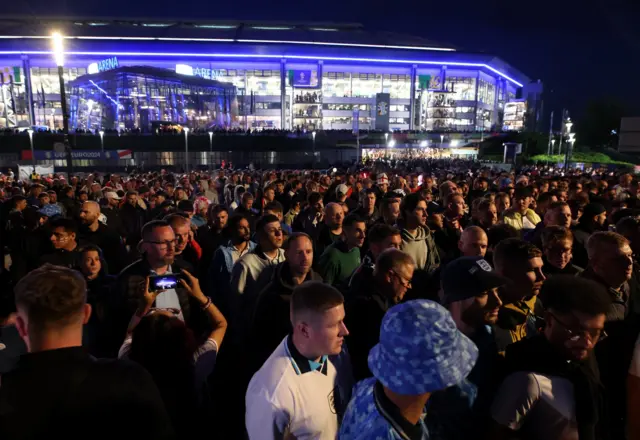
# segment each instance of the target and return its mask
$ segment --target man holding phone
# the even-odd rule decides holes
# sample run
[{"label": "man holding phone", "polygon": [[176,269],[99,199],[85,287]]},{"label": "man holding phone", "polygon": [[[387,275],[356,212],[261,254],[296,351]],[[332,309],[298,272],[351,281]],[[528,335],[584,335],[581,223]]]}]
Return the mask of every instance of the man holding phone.
[{"label": "man holding phone", "polygon": [[[142,230],[142,240],[138,246],[142,258],[123,270],[116,281],[114,299],[115,303],[113,312],[117,318],[114,333],[114,349],[117,350],[116,344],[120,344],[124,338],[129,318],[134,314],[143,295],[147,276],[166,276],[180,274],[185,267],[175,259],[177,241],[173,230],[167,222],[160,220],[156,220],[145,224]],[[161,309],[178,310],[178,316],[199,336],[206,327],[206,316],[182,286],[180,283],[172,288],[167,288],[155,298],[155,307]]]}]

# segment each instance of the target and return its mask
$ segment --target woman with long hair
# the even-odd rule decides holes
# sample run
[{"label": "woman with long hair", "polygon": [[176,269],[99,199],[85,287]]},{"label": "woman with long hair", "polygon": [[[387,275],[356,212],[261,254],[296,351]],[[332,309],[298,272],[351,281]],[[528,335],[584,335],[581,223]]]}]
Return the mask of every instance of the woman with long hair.
[{"label": "woman with long hair", "polygon": [[227,328],[226,319],[210,299],[203,294],[197,279],[184,270],[178,281],[194,300],[199,303],[213,324],[213,329],[203,344],[199,346],[193,333],[182,320],[180,310],[152,308],[156,297],[164,291],[149,291],[149,277],[145,281],[143,298],[129,325],[128,336],[120,350],[119,357],[131,359],[146,368],[152,376],[160,391],[167,410],[171,417],[174,427],[180,438],[189,438],[197,433],[207,404],[206,380],[213,370],[218,351]]}]

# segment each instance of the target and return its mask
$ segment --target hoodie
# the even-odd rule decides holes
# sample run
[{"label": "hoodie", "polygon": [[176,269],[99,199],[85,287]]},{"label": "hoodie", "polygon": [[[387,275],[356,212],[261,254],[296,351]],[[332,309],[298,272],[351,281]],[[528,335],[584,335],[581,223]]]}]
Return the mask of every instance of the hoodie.
[{"label": "hoodie", "polygon": [[[248,341],[251,345],[249,351],[252,357],[250,364],[256,371],[269,356],[287,334],[291,332],[290,315],[290,300],[295,287],[293,283],[290,268],[288,262],[282,262],[275,268],[271,280],[257,297],[255,307],[252,311],[252,319],[248,321]],[[322,281],[322,277],[311,269],[304,281]]]},{"label": "hoodie", "polygon": [[416,264],[416,269],[424,270],[431,274],[440,266],[440,258],[436,246],[429,229],[425,226],[419,226],[414,237],[407,229],[401,228],[402,243],[401,250],[411,256],[414,260]]}]

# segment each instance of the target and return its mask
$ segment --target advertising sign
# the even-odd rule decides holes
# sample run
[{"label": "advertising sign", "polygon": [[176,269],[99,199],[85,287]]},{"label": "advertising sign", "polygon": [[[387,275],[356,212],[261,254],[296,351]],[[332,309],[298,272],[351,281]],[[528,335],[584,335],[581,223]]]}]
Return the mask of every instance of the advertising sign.
[{"label": "advertising sign", "polygon": [[298,88],[319,88],[320,86],[318,71],[309,69],[302,70],[289,70],[289,75],[290,83],[293,87]]},{"label": "advertising sign", "polygon": [[[71,154],[73,160],[116,160],[128,158],[131,158],[131,150],[126,150],[108,151],[74,150]],[[66,152],[47,151],[35,150],[35,160],[66,160]],[[21,152],[21,160],[32,160],[33,158],[30,150],[25,150]]]},{"label": "advertising sign", "polygon": [[223,76],[222,70],[219,70],[207,68],[194,67],[190,65],[182,64],[177,64],[175,68],[176,73],[190,76],[194,76],[210,80],[216,80]]},{"label": "advertising sign", "polygon": [[390,100],[390,93],[376,93],[376,108],[375,129],[380,130],[389,131]]},{"label": "advertising sign", "polygon": [[100,61],[96,63],[91,63],[87,68],[87,74],[93,74],[102,72],[118,68],[119,66],[118,57],[112,57],[107,59]]}]

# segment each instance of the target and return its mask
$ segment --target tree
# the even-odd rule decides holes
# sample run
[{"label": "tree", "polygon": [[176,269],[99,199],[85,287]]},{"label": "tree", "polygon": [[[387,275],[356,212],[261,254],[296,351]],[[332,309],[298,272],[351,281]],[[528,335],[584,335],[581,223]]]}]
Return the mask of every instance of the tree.
[{"label": "tree", "polygon": [[608,96],[603,96],[590,101],[585,110],[584,114],[576,124],[576,141],[581,145],[599,148],[611,147],[615,146],[617,136],[612,131],[618,132],[620,126],[621,118],[629,115],[626,106],[621,102],[615,98]]}]

